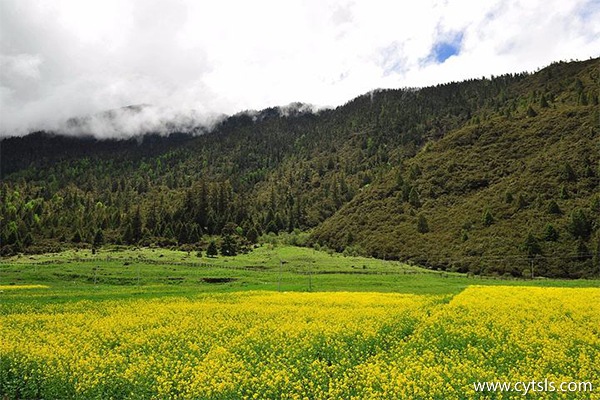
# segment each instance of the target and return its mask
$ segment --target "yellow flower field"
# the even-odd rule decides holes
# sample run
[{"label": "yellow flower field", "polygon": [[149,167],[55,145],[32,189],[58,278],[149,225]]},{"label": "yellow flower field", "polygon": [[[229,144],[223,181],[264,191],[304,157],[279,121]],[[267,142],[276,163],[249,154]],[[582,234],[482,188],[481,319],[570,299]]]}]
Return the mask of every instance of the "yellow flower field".
[{"label": "yellow flower field", "polygon": [[[570,398],[600,398],[600,289],[527,288],[523,287],[471,287],[453,298],[436,296],[370,293],[288,293],[254,292],[208,294],[191,298],[167,298],[130,300],[86,301],[16,307],[0,315],[0,398],[165,399],[288,398],[292,399],[357,398],[407,398],[424,399],[501,398],[500,393],[474,393],[473,381],[526,381],[547,378],[556,381],[592,381],[596,393],[568,393]],[[504,398],[523,398],[522,394],[506,393]],[[565,393],[545,393],[551,398],[561,398]]]},{"label": "yellow flower field", "polygon": [[292,293],[246,292],[235,294],[215,294],[193,299],[162,299],[127,301],[81,302],[34,307],[0,317],[1,391],[10,395],[17,393],[26,398],[227,398],[251,397],[326,398],[333,389],[342,389],[347,372],[376,354],[395,346],[408,336],[440,298],[411,295],[340,293]]},{"label": "yellow flower field", "polygon": [[0,291],[16,290],[27,289],[41,289],[48,288],[48,286],[44,285],[0,285]]},{"label": "yellow flower field", "polygon": [[[361,383],[360,391],[366,398],[424,398],[447,399],[482,398],[523,398],[523,392],[475,393],[473,382],[540,382],[546,380],[556,383],[556,390],[531,393],[536,398],[600,398],[600,289],[544,288],[526,287],[470,287],[457,296],[445,307],[440,308],[416,330],[407,344],[381,354],[357,368],[357,375],[352,378]],[[595,392],[559,392],[559,383],[574,381],[592,382]]]}]

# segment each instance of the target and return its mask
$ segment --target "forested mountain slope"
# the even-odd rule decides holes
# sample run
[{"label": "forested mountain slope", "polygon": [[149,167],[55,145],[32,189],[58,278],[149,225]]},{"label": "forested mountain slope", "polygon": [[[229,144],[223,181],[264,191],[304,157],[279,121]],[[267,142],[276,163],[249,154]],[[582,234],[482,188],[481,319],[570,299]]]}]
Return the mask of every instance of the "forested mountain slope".
[{"label": "forested mountain slope", "polygon": [[[597,226],[600,204],[597,175],[598,153],[597,113],[588,108],[567,107],[560,109],[541,109],[536,117],[522,117],[509,120],[499,117],[453,131],[440,140],[428,145],[412,158],[363,191],[315,231],[315,239],[339,249],[356,244],[371,254],[384,258],[402,256],[430,266],[465,271],[509,273],[517,275],[528,269],[531,258],[535,259],[535,265],[541,275],[577,276],[584,273],[581,263],[598,243],[590,239]],[[592,266],[590,262],[587,272],[592,273]]]},{"label": "forested mountain slope", "polygon": [[409,259],[433,267],[521,275],[533,259],[540,275],[583,276],[597,273],[593,254],[598,248],[599,188],[598,59],[582,62],[556,63],[534,74],[515,74],[424,88],[375,91],[359,97],[338,108],[311,113],[303,105],[242,113],[225,119],[210,132],[196,137],[185,133],[164,137],[154,136],[120,141],[70,138],[40,133],[22,138],[5,139],[0,143],[2,176],[0,213],[2,252],[42,251],[66,245],[112,243],[207,246],[206,235],[224,235],[240,244],[255,241],[257,235],[268,232],[312,230],[312,242],[343,250],[390,258]]}]

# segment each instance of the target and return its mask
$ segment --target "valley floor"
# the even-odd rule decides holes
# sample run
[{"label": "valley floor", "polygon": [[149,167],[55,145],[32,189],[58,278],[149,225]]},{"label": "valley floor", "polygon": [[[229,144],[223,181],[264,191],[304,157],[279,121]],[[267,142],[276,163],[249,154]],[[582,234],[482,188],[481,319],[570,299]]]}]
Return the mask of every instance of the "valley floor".
[{"label": "valley floor", "polygon": [[[600,398],[600,282],[588,280],[567,281],[486,279],[436,272],[394,262],[332,254],[298,247],[265,245],[250,253],[233,257],[201,258],[196,255],[160,249],[113,249],[95,254],[84,251],[5,259],[0,262],[0,398],[142,399],[147,398],[382,398],[521,398],[527,383],[530,392],[542,391],[537,383],[544,382],[546,398]],[[476,386],[498,382],[510,385],[504,392]]]}]

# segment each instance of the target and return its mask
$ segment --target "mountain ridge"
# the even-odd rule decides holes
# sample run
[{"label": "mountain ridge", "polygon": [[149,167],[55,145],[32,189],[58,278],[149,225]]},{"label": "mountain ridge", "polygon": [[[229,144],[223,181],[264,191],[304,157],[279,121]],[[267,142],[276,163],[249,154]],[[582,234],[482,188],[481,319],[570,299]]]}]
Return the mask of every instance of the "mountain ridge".
[{"label": "mountain ridge", "polygon": [[[263,233],[312,231],[307,244],[332,247],[337,250],[412,261],[434,268],[521,276],[533,258],[541,275],[579,277],[596,274],[598,211],[595,207],[598,178],[598,130],[598,59],[580,62],[556,63],[533,74],[513,74],[415,89],[390,89],[368,92],[334,109],[283,115],[277,107],[255,113],[265,117],[253,119],[251,112],[226,118],[205,135],[156,138],[153,146],[112,141],[95,151],[96,142],[77,147],[77,142],[40,147],[31,139],[2,140],[3,204],[0,213],[3,219],[2,246],[6,254],[27,249],[33,250],[78,242],[92,243],[99,230],[107,242],[207,247],[211,235],[228,233],[232,224],[241,247]],[[58,196],[78,207],[82,214],[57,218]],[[554,157],[561,168],[570,168],[576,178],[562,182],[547,157]],[[560,232],[557,241],[544,241],[538,219]],[[561,218],[549,220],[543,209],[552,201],[560,203]],[[511,194],[514,202],[527,201],[518,212],[512,202],[502,203],[512,178],[517,189]],[[584,215],[584,235],[571,232],[573,214]],[[550,258],[559,253],[578,255],[564,268]],[[488,265],[499,252],[489,249],[498,248],[517,261]],[[489,225],[482,225],[487,210],[492,220]],[[536,173],[523,174],[521,163]],[[533,184],[541,172],[544,178],[541,185]],[[458,162],[467,153],[471,162]],[[51,155],[61,148],[61,157]]]}]

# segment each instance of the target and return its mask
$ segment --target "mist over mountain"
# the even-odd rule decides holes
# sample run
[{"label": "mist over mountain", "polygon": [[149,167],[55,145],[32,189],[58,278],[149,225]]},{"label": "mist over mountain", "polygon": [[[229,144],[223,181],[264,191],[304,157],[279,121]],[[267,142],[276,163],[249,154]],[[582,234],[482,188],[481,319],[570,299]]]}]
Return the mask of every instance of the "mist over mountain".
[{"label": "mist over mountain", "polygon": [[67,119],[97,115],[129,105],[149,104],[156,108],[139,120],[107,123],[92,116],[85,129],[103,137],[120,137],[150,129],[162,132],[210,123],[211,116],[232,115],[242,110],[259,110],[296,101],[332,108],[375,88],[421,87],[519,71],[532,71],[555,60],[583,59],[597,54],[600,47],[600,6],[596,0],[493,0],[475,4],[466,0],[448,2],[432,0],[420,3],[325,0],[289,0],[284,7],[272,0],[260,0],[250,3],[233,0],[217,2],[146,0],[80,2],[72,0],[45,2],[30,0],[3,0],[0,4],[0,137],[21,136],[33,131],[57,131]]},{"label": "mist over mountain", "polygon": [[194,135],[200,134],[210,131],[227,116],[221,115],[203,115],[194,110],[177,110],[170,108],[153,106],[148,104],[131,105],[94,114],[70,118],[49,129],[56,133],[71,136],[91,136],[101,139],[111,138],[116,139],[123,139],[133,137],[139,137],[149,134],[155,134],[165,136],[175,133],[185,132]]},{"label": "mist over mountain", "polygon": [[[69,121],[71,136],[43,132],[0,140],[1,163],[0,246],[2,253],[49,251],[61,247],[91,246],[99,236],[106,243],[204,248],[212,238],[233,235],[241,247],[264,234],[286,234],[296,243],[330,248],[341,252],[410,261],[432,268],[466,272],[522,276],[534,260],[538,276],[589,277],[599,272],[600,162],[599,92],[599,58],[580,62],[557,62],[535,73],[517,73],[415,89],[373,90],[334,109],[319,109],[299,103],[218,118],[207,128],[188,116],[173,114],[175,123],[143,117],[156,111],[148,105],[131,106]],[[130,127],[126,121],[137,122],[134,138],[110,134]]]}]

